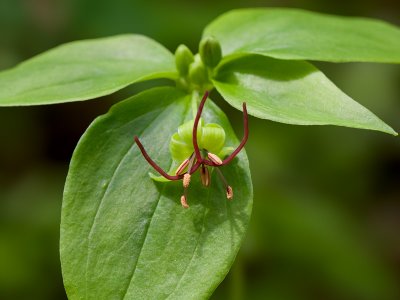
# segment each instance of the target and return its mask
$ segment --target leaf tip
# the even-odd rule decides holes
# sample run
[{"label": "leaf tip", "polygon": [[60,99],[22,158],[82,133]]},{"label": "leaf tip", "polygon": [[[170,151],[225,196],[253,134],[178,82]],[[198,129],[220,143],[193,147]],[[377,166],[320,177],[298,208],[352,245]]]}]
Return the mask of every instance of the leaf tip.
[{"label": "leaf tip", "polygon": [[383,128],[382,132],[387,133],[394,136],[398,136],[398,134],[394,129],[389,126],[385,124],[386,125],[384,129]]}]

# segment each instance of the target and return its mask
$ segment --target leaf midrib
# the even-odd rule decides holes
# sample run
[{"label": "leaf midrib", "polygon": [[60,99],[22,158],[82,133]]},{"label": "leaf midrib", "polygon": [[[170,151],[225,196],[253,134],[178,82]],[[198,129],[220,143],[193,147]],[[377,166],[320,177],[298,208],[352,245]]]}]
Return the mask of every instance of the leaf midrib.
[{"label": "leaf midrib", "polygon": [[[122,163],[132,148],[133,148],[134,144],[132,144],[127,150],[125,154],[124,154],[114,170],[109,183],[104,191],[100,201],[96,209],[96,213],[93,219],[88,236],[87,245],[86,265],[85,272],[85,283],[86,287],[85,290],[86,292],[85,299],[87,299],[87,294],[88,288],[87,290],[88,282],[88,268],[90,253],[90,246],[89,248],[92,233],[93,233],[94,226],[105,197],[110,187],[111,186],[115,176]],[[140,132],[140,135],[150,127],[153,123],[163,112],[163,110],[161,110],[161,112],[155,116],[153,120]],[[133,121],[126,123],[123,127],[127,126],[131,123],[136,121],[136,119],[131,120]]]},{"label": "leaf midrib", "polygon": [[[122,295],[121,299],[125,299],[132,281],[133,279],[137,268],[136,268],[140,260],[141,255],[148,236],[148,232],[151,226],[153,219],[154,216],[160,202],[160,200],[164,192],[167,185],[165,183],[162,189],[159,194],[156,205],[150,218],[150,220],[144,234],[143,242],[141,244],[140,253],[139,251],[138,257],[133,267],[133,271],[131,275],[130,274],[130,279],[125,290]],[[191,107],[187,103],[185,112],[183,114],[183,118],[182,118],[180,123],[183,123],[187,114],[187,110]],[[168,169],[168,170],[171,169],[173,162],[171,161],[170,165]],[[150,125],[146,127],[146,129],[152,124],[151,122]],[[172,104],[168,106],[174,105],[174,103],[173,102]],[[156,117],[158,118],[161,114]]]},{"label": "leaf midrib", "polygon": [[[174,289],[168,296],[166,299],[169,299],[175,292],[179,287],[179,286],[192,263],[194,257],[199,245],[199,243],[204,232],[205,224],[206,217],[208,212],[208,208],[206,208],[205,210],[204,208],[204,213],[203,217],[202,228],[200,233],[198,236],[195,248],[194,249],[190,260],[180,278]],[[208,207],[209,202],[210,198],[210,189],[208,189],[207,202],[208,203],[204,206],[207,207]]]}]

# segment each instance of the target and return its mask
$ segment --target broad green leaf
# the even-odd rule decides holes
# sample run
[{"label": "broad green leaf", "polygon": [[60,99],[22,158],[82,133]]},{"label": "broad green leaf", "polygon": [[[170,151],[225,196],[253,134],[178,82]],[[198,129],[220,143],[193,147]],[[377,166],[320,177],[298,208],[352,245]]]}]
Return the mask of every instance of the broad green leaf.
[{"label": "broad green leaf", "polygon": [[[233,187],[235,196],[231,202],[226,199],[224,187],[214,172],[211,185],[208,189],[201,186],[198,172],[194,174],[188,192],[189,209],[182,208],[180,202],[183,189],[181,181],[164,183],[153,181],[147,173],[154,172],[142,156],[138,148],[133,142],[133,136],[138,135],[150,156],[167,171],[172,163],[169,151],[169,144],[171,136],[183,122],[190,120],[192,116],[190,97],[174,88],[164,87],[147,91],[115,105],[107,114],[96,119],[83,136],[74,152],[65,187],[62,213],[60,250],[64,282],[69,299],[206,299],[226,275],[235,257],[247,228],[252,206],[252,187],[246,154],[242,152],[232,163],[221,169]],[[203,117],[205,121],[218,123],[226,130],[227,145],[236,146],[238,142],[225,115],[209,100],[206,105]]]},{"label": "broad green leaf", "polygon": [[155,41],[143,36],[130,34],[98,39],[73,42],[57,47],[20,64],[14,68],[0,73],[0,106],[36,105],[86,100],[110,94],[132,83],[144,80],[163,77],[171,78],[175,76],[175,68],[173,55],[166,49]]},{"label": "broad green leaf", "polygon": [[225,64],[218,70],[218,74],[214,80],[214,85],[224,98],[234,107],[241,109],[242,102],[247,102],[249,113],[257,117],[285,123],[303,125],[335,125],[376,130],[396,135],[396,132],[368,110],[353,100],[336,87],[324,74],[307,62],[279,60],[259,55],[251,55],[234,60]]},{"label": "broad green leaf", "polygon": [[349,62],[354,61],[367,62],[400,63],[400,29],[382,21],[370,19],[335,16],[295,9],[270,8],[264,9],[246,9],[234,10],[224,14],[207,26],[204,32],[203,36],[213,36],[219,40],[224,55],[250,53],[261,54],[281,59],[308,60],[315,60],[337,62]]}]

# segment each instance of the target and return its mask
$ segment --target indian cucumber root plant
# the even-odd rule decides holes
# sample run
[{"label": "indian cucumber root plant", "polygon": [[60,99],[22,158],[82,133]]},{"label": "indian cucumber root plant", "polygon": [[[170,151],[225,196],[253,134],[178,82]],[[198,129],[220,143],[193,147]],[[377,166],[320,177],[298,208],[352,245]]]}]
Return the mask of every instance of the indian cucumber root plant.
[{"label": "indian cucumber root plant", "polygon": [[[199,53],[194,55],[186,46],[180,44],[174,55],[155,41],[142,35],[132,34],[73,42],[52,49],[0,74],[0,106],[20,106],[50,104],[87,100],[110,94],[136,82],[160,78],[169,79],[171,84],[146,90],[113,106],[108,113],[94,120],[82,137],[74,151],[65,185],[60,234],[60,251],[64,285],[70,299],[200,299],[209,297],[228,272],[244,238],[251,213],[253,193],[248,159],[243,148],[249,136],[248,114],[254,117],[295,125],[334,125],[373,130],[398,135],[395,131],[366,108],[356,102],[338,88],[319,70],[307,61],[400,63],[400,28],[378,20],[332,16],[295,9],[240,9],[223,14],[206,27],[199,45]],[[215,89],[230,105],[244,112],[244,134],[239,143],[225,114],[215,105],[207,92]]]}]

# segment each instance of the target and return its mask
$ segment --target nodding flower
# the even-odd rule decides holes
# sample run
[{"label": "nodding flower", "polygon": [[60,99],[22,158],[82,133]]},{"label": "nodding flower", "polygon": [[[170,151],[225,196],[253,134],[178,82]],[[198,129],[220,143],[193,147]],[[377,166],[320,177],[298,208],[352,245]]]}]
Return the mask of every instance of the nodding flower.
[{"label": "nodding flower", "polygon": [[[214,141],[213,142],[221,145],[216,146],[211,143],[207,142],[207,135],[203,133],[200,137],[199,122],[202,127],[200,119],[205,103],[208,97],[208,92],[205,92],[199,105],[195,119],[181,126],[193,125],[191,131],[191,150],[185,150],[185,155],[191,151],[191,154],[185,158],[175,171],[175,175],[171,175],[166,172],[151,159],[137,136],[133,137],[135,141],[144,157],[151,166],[161,175],[165,178],[172,181],[182,180],[183,184],[184,192],[180,199],[182,207],[188,208],[187,197],[187,190],[190,183],[191,175],[199,169],[202,184],[207,187],[210,185],[210,173],[208,169],[210,167],[214,168],[224,185],[226,192],[226,196],[228,200],[233,200],[233,190],[223,175],[219,167],[229,164],[237,155],[242,149],[246,143],[248,138],[248,115],[245,101],[243,104],[243,113],[244,135],[238,147],[228,156],[223,160],[215,153],[209,152],[213,148],[220,152],[225,138],[225,134],[222,128],[216,124],[206,124],[210,125],[207,129],[222,131],[222,143]],[[172,137],[171,143],[180,136]],[[179,141],[178,146],[183,144]],[[198,140],[201,139],[200,146]]]}]

